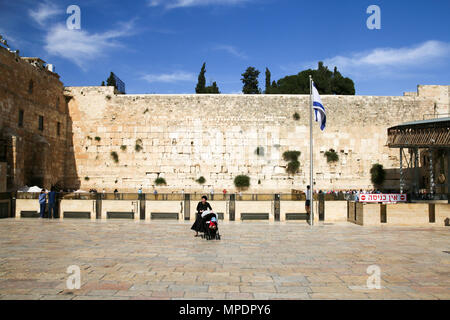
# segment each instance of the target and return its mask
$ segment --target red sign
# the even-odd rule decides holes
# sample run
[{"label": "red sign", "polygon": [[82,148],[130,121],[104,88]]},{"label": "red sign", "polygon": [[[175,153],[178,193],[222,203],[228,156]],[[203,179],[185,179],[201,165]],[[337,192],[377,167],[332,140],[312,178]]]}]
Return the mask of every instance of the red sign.
[{"label": "red sign", "polygon": [[407,195],[405,194],[361,194],[359,198],[360,203],[361,202],[406,202],[407,200]]}]

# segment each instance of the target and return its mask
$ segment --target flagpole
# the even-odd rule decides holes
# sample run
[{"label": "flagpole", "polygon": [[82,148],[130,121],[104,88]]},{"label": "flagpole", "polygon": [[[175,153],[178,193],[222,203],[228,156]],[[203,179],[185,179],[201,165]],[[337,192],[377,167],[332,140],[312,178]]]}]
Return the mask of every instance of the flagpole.
[{"label": "flagpole", "polygon": [[310,74],[309,78],[310,82],[310,133],[310,212],[311,228],[314,224],[314,205],[313,192],[314,188],[313,177],[313,127],[313,107],[312,86],[312,77]]}]

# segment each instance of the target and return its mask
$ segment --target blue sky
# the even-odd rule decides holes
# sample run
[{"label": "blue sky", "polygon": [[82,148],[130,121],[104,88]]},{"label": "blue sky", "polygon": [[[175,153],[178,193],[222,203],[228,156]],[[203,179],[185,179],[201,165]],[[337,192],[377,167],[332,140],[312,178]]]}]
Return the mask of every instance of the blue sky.
[{"label": "blue sky", "polygon": [[[222,93],[238,93],[242,90],[241,75],[249,65],[261,70],[260,83],[264,87],[264,72],[267,66],[275,80],[316,65],[321,60],[332,69],[336,65],[343,74],[355,80],[357,95],[401,95],[405,91],[415,91],[417,84],[437,84],[450,85],[450,19],[450,0],[411,1],[401,0],[390,1],[370,0],[325,0],[319,1],[287,0],[144,0],[136,1],[100,0],[70,1],[0,0],[0,32],[9,42],[11,49],[19,49],[21,56],[37,56],[54,65],[65,86],[99,85],[113,70],[126,84],[128,93],[193,93],[202,63],[207,62],[207,82],[217,81]],[[67,6],[77,4],[81,10],[81,30],[69,30],[66,26]],[[381,10],[381,30],[369,30],[366,25],[367,9],[371,5],[378,5]]]}]

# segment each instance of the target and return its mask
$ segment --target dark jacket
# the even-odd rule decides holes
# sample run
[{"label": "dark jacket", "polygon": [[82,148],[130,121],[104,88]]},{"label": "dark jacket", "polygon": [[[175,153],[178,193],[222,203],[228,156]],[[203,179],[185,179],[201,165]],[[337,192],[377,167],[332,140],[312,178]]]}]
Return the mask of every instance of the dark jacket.
[{"label": "dark jacket", "polygon": [[197,212],[201,213],[199,212],[201,211],[212,210],[212,209],[211,205],[207,202],[206,201],[204,205],[202,202],[199,202],[197,206]]},{"label": "dark jacket", "polygon": [[48,193],[48,203],[51,204],[55,204],[56,202],[56,192],[54,191],[52,191]]}]

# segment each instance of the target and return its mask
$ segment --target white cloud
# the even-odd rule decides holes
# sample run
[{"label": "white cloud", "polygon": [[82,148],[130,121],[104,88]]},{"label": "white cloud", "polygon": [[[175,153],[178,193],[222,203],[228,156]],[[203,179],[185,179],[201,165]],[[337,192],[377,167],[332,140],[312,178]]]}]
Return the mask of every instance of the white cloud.
[{"label": "white cloud", "polygon": [[147,74],[143,76],[142,75],[142,79],[150,83],[166,83],[183,82],[181,81],[189,82],[193,82],[197,79],[196,78],[195,74],[187,72],[181,71],[177,71],[172,73],[158,74]]},{"label": "white cloud", "polygon": [[236,5],[245,3],[252,0],[165,0],[167,1],[161,0],[148,0],[147,2],[149,6],[154,7],[159,6],[163,6],[167,9],[171,9],[187,7],[205,6],[210,5]]},{"label": "white cloud", "polygon": [[105,54],[105,51],[109,48],[119,47],[122,46],[118,39],[124,37],[132,35],[133,22],[124,24],[120,30],[112,30],[101,33],[90,33],[82,29],[80,30],[68,30],[65,25],[61,24],[55,25],[50,28],[45,38],[45,48],[47,52],[53,55],[62,57],[72,61],[84,70],[88,61],[97,59]]},{"label": "white cloud", "polygon": [[220,45],[218,46],[217,46],[213,49],[218,50],[225,51],[232,55],[241,59],[246,59],[248,58],[247,55],[240,51],[235,47],[230,45]]},{"label": "white cloud", "polygon": [[42,27],[48,22],[48,20],[57,15],[63,13],[63,10],[53,3],[49,1],[43,1],[45,2],[40,3],[36,9],[29,9],[28,12],[29,16],[37,23]]},{"label": "white cloud", "polygon": [[[410,75],[418,70],[435,66],[440,62],[447,61],[450,54],[450,43],[432,40],[414,46],[397,48],[376,48],[372,50],[354,53],[347,56],[340,55],[322,60],[331,70],[336,66],[342,72],[344,76],[350,76],[364,78],[383,76],[387,76],[402,77],[406,75]],[[309,68],[317,68],[317,63],[312,63],[302,66]]]},{"label": "white cloud", "polygon": [[431,62],[438,58],[447,57],[450,52],[450,43],[448,43],[437,41],[428,41],[419,45],[408,48],[378,48],[368,52],[354,54],[349,57],[339,56],[330,59],[326,59],[324,62],[329,65],[337,65],[342,67],[355,66],[393,67],[397,66],[414,65]]}]

